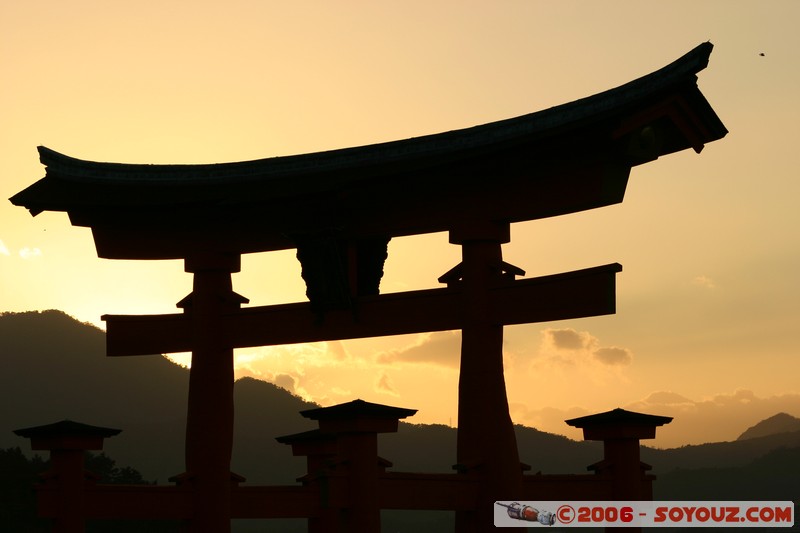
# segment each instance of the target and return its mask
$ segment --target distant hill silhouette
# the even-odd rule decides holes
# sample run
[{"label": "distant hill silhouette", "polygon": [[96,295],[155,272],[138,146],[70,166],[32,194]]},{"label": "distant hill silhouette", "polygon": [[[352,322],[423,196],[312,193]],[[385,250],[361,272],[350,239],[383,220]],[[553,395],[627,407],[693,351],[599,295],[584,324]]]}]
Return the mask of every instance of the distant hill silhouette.
[{"label": "distant hill silhouette", "polygon": [[782,447],[774,450],[742,467],[714,467],[691,469],[678,468],[660,476],[654,486],[655,499],[674,500],[697,500],[708,499],[709,495],[718,500],[751,500],[755,501],[780,500],[793,500],[796,504],[800,495],[800,446],[796,447]]},{"label": "distant hill silhouette", "polygon": [[[743,466],[735,467],[678,468],[659,476],[654,486],[654,500],[672,500],[695,501],[699,500],[736,501],[794,501],[795,526],[787,531],[798,531],[797,515],[800,508],[800,446],[777,448]],[[687,528],[663,528],[658,531],[695,531]]]},{"label": "distant hill silhouette", "polygon": [[780,434],[800,431],[800,419],[785,413],[779,413],[760,422],[744,431],[737,439],[739,441],[756,438]]},{"label": "distant hill silhouette", "polygon": [[671,471],[677,468],[696,468],[717,467],[724,468],[744,466],[773,450],[783,447],[800,447],[800,431],[789,433],[784,433],[739,441],[709,443],[698,445],[688,445],[677,448],[660,450],[644,447],[642,451],[642,460],[656,467],[658,473]]},{"label": "distant hill silhouette", "polygon": [[[59,311],[0,314],[0,402],[9,408],[0,409],[0,448],[20,447],[29,451],[29,444],[11,433],[15,429],[44,424],[67,418],[87,423],[123,429],[122,434],[107,441],[105,452],[119,463],[136,468],[147,479],[165,482],[168,476],[182,472],[188,371],[159,355],[122,358],[106,358],[104,332],[89,324],[81,323]],[[781,414],[754,426],[765,435],[749,431],[752,438],[662,450],[643,447],[642,460],[652,465],[659,478],[654,485],[657,499],[719,499],[723,494],[730,499],[745,499],[746,494],[757,493],[759,500],[773,493],[777,499],[800,499],[799,484],[781,475],[796,472],[800,446],[800,431],[775,433],[773,419],[786,419]],[[290,448],[276,442],[275,437],[312,429],[315,425],[297,413],[313,405],[272,384],[249,378],[238,380],[235,387],[236,419],[232,469],[252,483],[288,484],[304,473],[304,459],[292,457]],[[440,425],[401,424],[397,434],[380,435],[379,454],[392,462],[396,471],[450,472],[455,459],[456,429]],[[516,430],[521,460],[531,465],[533,473],[586,473],[586,466],[602,459],[602,443],[581,442],[517,425]],[[770,479],[777,479],[772,491],[766,489]]]},{"label": "distant hill silhouette", "polygon": [[[0,314],[0,400],[4,406],[14,406],[0,410],[0,448],[20,446],[24,450],[30,450],[27,442],[11,433],[15,429],[50,423],[67,418],[91,424],[122,429],[121,434],[106,441],[105,451],[118,462],[137,468],[146,479],[157,479],[164,483],[167,477],[182,472],[186,408],[188,389],[188,371],[160,355],[116,358],[105,357],[105,333],[90,324],[83,324],[59,311]],[[292,483],[302,472],[304,460],[292,457],[289,448],[276,442],[275,437],[314,428],[312,424],[297,412],[314,406],[274,385],[253,379],[238,380],[235,389],[237,415],[235,431],[235,448],[232,468],[254,481],[274,483]]]}]

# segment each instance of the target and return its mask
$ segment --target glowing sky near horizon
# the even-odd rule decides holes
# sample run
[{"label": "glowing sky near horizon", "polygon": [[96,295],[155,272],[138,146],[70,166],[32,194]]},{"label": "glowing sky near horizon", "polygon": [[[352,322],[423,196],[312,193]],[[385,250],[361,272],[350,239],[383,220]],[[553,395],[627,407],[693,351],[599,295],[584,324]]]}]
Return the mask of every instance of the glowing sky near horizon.
[{"label": "glowing sky near horizon", "polygon": [[[508,397],[515,422],[573,436],[562,420],[619,406],[675,418],[654,443],[663,446],[735,438],[743,429],[781,410],[800,417],[800,305],[800,220],[797,152],[800,82],[800,4],[795,1],[543,2],[534,0],[497,2],[259,2],[247,0],[143,3],[52,1],[0,2],[0,185],[5,199],[44,176],[34,148],[40,144],[82,159],[139,163],[194,163],[236,161],[362,145],[467,127],[532,112],[609,89],[660,68],[707,39],[716,45],[708,68],[699,74],[699,86],[731,133],[698,155],[688,150],[633,169],[624,204],[562,217],[514,225],[504,258],[535,276],[619,261],[616,316],[507,327],[505,345]],[[89,229],[72,227],[63,213],[43,213],[35,218],[8,202],[0,203],[0,311],[56,308],[99,326],[99,315],[169,313],[192,288],[180,262],[122,262],[97,259]],[[446,424],[456,419],[458,333],[436,334],[237,351],[237,372],[276,382],[311,400],[329,404],[355,398],[419,409],[414,421]],[[459,250],[442,234],[392,240],[382,290],[387,292],[436,286],[436,278],[459,261]],[[303,300],[305,290],[292,251],[244,257],[242,272],[234,277],[234,289],[257,305]]]}]

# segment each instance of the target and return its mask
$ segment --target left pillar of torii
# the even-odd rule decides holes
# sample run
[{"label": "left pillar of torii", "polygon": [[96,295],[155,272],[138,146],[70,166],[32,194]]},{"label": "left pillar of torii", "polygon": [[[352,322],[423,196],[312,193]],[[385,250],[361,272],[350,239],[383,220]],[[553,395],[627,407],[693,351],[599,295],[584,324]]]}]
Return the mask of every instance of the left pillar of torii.
[{"label": "left pillar of torii", "polygon": [[232,474],[230,468],[233,440],[234,409],[233,400],[234,375],[233,364],[233,346],[222,325],[222,316],[236,309],[247,300],[232,291],[231,274],[240,271],[240,255],[196,255],[185,260],[185,270],[193,275],[193,292],[179,303],[190,323],[192,355],[191,363],[185,449],[186,474],[178,477],[180,483],[189,483],[193,490],[193,515],[186,527],[190,533],[230,532]]}]

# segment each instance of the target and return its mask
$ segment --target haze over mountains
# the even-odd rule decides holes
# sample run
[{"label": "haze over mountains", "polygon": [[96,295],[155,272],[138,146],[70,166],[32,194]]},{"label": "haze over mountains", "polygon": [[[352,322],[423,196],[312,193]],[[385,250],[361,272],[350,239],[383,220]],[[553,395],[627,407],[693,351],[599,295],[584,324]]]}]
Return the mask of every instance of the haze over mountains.
[{"label": "haze over mountains", "polygon": [[[167,477],[182,472],[188,371],[159,355],[125,358],[106,358],[104,332],[57,311],[0,314],[0,421],[0,449],[18,446],[29,453],[29,443],[13,434],[11,430],[54,422],[63,419],[122,429],[122,434],[107,441],[105,452],[119,463],[136,468],[148,479],[165,483]],[[642,460],[654,466],[656,499],[748,499],[800,500],[800,419],[781,413],[749,428],[735,441],[661,450],[643,447]],[[275,442],[275,437],[312,429],[316,426],[297,413],[314,406],[272,384],[245,377],[235,385],[236,419],[232,469],[253,483],[292,484],[304,471],[304,460],[292,457],[289,447]],[[399,433],[381,436],[379,454],[394,463],[394,471],[450,472],[455,456],[455,429],[446,426],[402,424]],[[516,427],[521,459],[542,473],[585,473],[586,466],[602,459],[601,443],[581,442],[520,426]]]}]

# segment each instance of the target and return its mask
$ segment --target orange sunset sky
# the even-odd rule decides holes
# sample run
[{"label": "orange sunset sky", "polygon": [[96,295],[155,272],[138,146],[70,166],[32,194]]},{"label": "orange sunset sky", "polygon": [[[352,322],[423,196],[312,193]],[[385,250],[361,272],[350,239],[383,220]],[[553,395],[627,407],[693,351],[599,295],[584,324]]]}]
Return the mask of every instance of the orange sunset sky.
[{"label": "orange sunset sky", "polygon": [[[579,439],[562,420],[618,407],[676,417],[652,443],[663,447],[735,438],[744,428],[781,411],[800,417],[800,227],[798,153],[800,114],[800,3],[796,1],[525,1],[285,2],[236,0],[143,2],[0,0],[0,196],[8,198],[45,175],[35,149],[40,144],[81,159],[135,163],[206,163],[254,159],[369,144],[456,129],[521,115],[606,90],[662,67],[707,39],[716,45],[708,69],[699,74],[699,86],[731,133],[697,154],[689,150],[634,168],[622,205],[512,226],[512,242],[504,247],[505,259],[535,276],[618,262],[617,315],[506,328],[506,380],[513,421]],[[102,328],[101,314],[171,313],[192,286],[179,261],[143,262],[98,260],[89,229],[72,227],[64,213],[30,214],[6,201],[0,204],[0,311],[59,309]],[[325,405],[357,398],[420,410],[410,422],[455,423],[459,334],[443,333],[236,351],[237,376],[254,375]],[[437,286],[436,278],[460,261],[460,251],[442,234],[392,240],[381,291],[392,292]],[[233,288],[256,305],[305,300],[304,288],[292,250],[244,257]]]}]

